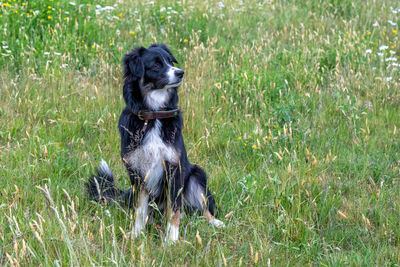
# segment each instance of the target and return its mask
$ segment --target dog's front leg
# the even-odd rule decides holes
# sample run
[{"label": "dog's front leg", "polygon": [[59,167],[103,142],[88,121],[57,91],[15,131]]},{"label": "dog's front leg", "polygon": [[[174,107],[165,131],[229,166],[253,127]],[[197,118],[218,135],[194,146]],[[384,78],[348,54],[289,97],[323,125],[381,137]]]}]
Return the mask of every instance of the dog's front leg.
[{"label": "dog's front leg", "polygon": [[167,213],[168,219],[166,233],[166,240],[165,238],[166,243],[173,243],[179,240],[179,234],[180,214],[180,207],[179,209],[175,211],[170,207],[169,206]]},{"label": "dog's front leg", "polygon": [[172,167],[173,171],[172,172],[171,182],[169,187],[170,193],[170,198],[167,205],[167,219],[166,240],[165,238],[166,243],[173,243],[179,240],[179,228],[181,212],[182,200],[183,200],[182,195],[183,188],[182,187],[183,182],[182,181],[182,175],[179,168],[175,167],[176,168]]},{"label": "dog's front leg", "polygon": [[148,212],[149,194],[144,185],[145,184],[143,184],[140,189],[138,200],[138,205],[136,209],[135,217],[134,236],[136,239],[139,235],[143,230],[144,229],[148,219]]}]

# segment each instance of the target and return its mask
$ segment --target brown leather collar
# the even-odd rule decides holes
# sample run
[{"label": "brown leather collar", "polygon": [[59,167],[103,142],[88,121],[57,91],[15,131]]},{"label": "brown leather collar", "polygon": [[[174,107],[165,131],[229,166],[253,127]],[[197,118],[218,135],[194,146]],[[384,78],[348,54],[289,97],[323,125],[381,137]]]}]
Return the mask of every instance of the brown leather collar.
[{"label": "brown leather collar", "polygon": [[180,114],[180,110],[178,108],[176,109],[165,110],[151,111],[145,110],[141,110],[136,113],[133,113],[141,120],[150,120],[159,119],[170,118],[178,116]]}]

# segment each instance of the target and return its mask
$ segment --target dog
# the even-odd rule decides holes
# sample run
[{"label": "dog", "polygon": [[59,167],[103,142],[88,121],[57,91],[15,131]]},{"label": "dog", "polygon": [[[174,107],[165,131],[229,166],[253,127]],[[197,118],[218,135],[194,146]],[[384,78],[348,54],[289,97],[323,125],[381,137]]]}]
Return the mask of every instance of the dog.
[{"label": "dog", "polygon": [[[136,212],[134,227],[134,237],[138,237],[143,232],[151,211],[149,204],[155,203],[162,212],[166,207],[167,224],[165,242],[176,242],[179,238],[179,229],[182,207],[201,212],[209,223],[217,227],[224,227],[224,223],[215,217],[215,200],[207,186],[207,177],[202,168],[189,162],[182,135],[183,122],[182,115],[178,107],[178,95],[177,90],[184,78],[184,71],[173,66],[178,62],[166,45],[162,44],[152,44],[148,48],[137,47],[123,57],[123,74],[124,78],[123,95],[126,105],[119,118],[118,126],[121,138],[121,157],[130,177],[132,188],[124,191],[115,187],[112,171],[106,162],[102,160],[96,174],[91,176],[86,185],[89,193],[89,199],[97,201],[121,201],[131,206],[134,198],[137,199]],[[140,190],[131,190],[136,188]]]}]

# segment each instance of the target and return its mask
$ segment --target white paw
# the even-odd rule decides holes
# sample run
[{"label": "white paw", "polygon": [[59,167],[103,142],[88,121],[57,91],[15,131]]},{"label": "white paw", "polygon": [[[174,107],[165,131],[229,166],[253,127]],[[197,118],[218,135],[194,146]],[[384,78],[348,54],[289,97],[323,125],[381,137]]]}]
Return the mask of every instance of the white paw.
[{"label": "white paw", "polygon": [[168,244],[177,242],[179,238],[179,227],[172,225],[174,224],[167,223],[167,227],[165,241]]},{"label": "white paw", "polygon": [[212,219],[208,222],[218,228],[224,228],[225,226],[225,224],[221,221],[217,219],[214,218]]},{"label": "white paw", "polygon": [[141,218],[137,218],[139,219],[136,219],[134,229],[134,238],[137,238],[143,231],[145,227],[145,223]]},{"label": "white paw", "polygon": [[138,227],[135,227],[134,230],[134,238],[137,238],[140,234],[141,233],[143,232],[143,229],[138,229]]}]

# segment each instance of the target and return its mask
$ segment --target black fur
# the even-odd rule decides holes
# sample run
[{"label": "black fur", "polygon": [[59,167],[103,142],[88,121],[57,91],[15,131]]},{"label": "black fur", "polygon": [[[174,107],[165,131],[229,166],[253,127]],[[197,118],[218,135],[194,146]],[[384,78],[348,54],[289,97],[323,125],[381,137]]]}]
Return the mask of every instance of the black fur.
[{"label": "black fur", "polygon": [[[120,116],[118,126],[121,138],[121,157],[128,171],[131,183],[137,187],[143,182],[144,177],[138,170],[134,168],[129,160],[129,155],[141,146],[145,137],[155,126],[155,120],[150,120],[144,131],[144,121],[140,119],[134,114],[141,110],[150,110],[154,108],[145,101],[147,93],[161,88],[165,88],[168,68],[177,62],[168,48],[162,44],[154,44],[147,48],[140,47],[133,50],[123,58],[123,74],[124,78],[123,95],[126,105]],[[160,137],[163,143],[173,147],[179,154],[179,165],[166,161],[166,170],[159,184],[162,193],[157,196],[151,196],[156,203],[162,203],[165,195],[167,185],[170,185],[169,195],[175,211],[181,208],[183,201],[182,196],[191,209],[203,211],[192,199],[202,194],[207,200],[207,207],[211,214],[215,214],[215,201],[207,186],[207,177],[205,173],[200,167],[189,162],[183,140],[182,133],[183,121],[180,113],[179,116],[160,120],[161,124]],[[123,191],[115,187],[113,177],[100,168],[95,176],[92,176],[87,184],[90,199],[98,201],[111,199],[118,200],[131,204],[132,197],[131,190]],[[168,101],[163,107],[169,109],[177,108],[178,102],[177,88],[180,84],[168,88]],[[199,192],[190,192],[194,187]],[[183,71],[175,75],[183,76]]]}]

